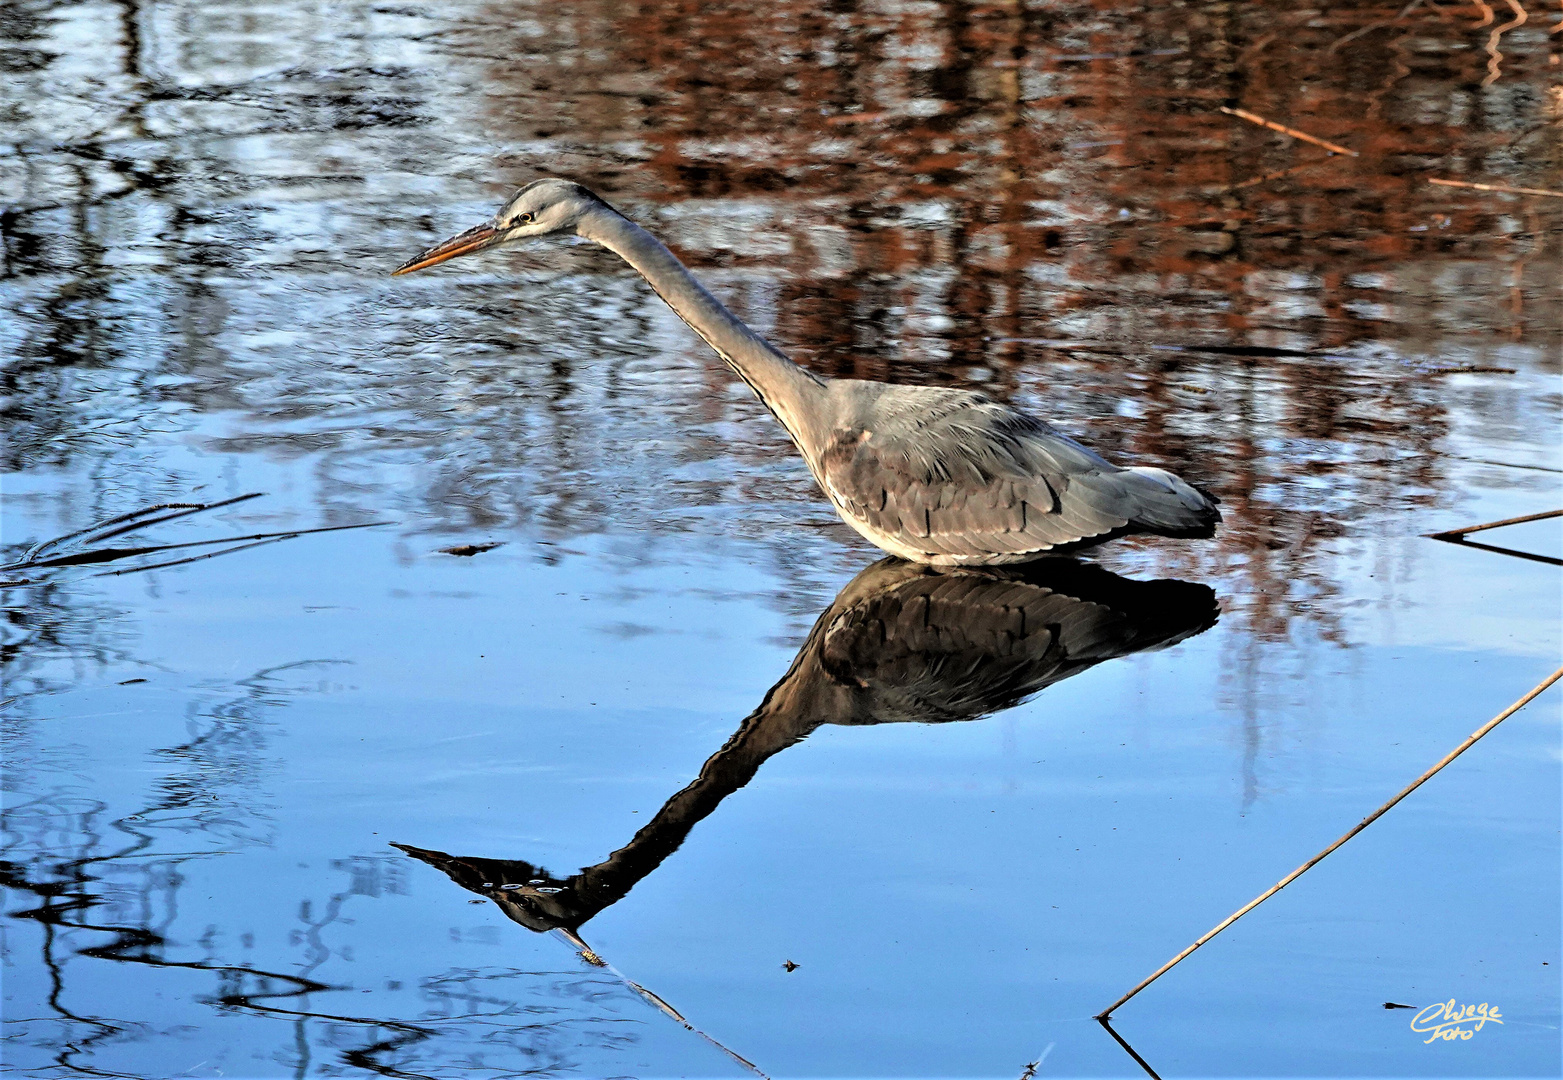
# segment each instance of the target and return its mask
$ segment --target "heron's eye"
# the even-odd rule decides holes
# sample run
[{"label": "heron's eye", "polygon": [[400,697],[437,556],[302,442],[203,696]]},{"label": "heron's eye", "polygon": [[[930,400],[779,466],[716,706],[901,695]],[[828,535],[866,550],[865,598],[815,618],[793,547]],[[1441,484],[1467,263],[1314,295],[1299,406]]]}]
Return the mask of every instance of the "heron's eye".
[{"label": "heron's eye", "polygon": [[528,212],[520,215],[512,221],[512,226],[517,225],[530,223],[534,220],[535,214]]}]

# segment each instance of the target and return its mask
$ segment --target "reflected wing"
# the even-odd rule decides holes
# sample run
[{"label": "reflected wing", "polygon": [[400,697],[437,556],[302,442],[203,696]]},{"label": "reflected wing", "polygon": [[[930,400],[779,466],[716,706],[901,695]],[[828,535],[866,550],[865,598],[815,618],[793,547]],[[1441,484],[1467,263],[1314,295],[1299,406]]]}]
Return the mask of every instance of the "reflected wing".
[{"label": "reflected wing", "polygon": [[981,569],[940,572],[896,562],[881,563],[837,604],[819,649],[821,666],[836,682],[855,688],[851,717],[831,716],[833,722],[867,723],[966,720],[1009,707],[1052,684],[1106,660],[1171,644],[1213,626],[1219,611],[1211,588],[1183,581],[1131,581],[1094,566],[1062,557],[1031,563],[1022,571]]},{"label": "reflected wing", "polygon": [[821,481],[845,515],[912,551],[953,561],[1024,555],[1131,531],[1152,531],[1178,535],[1207,535],[1219,517],[1212,501],[1162,469],[1120,468],[1035,419],[975,393],[925,388],[885,387],[859,423],[835,431],[820,458]]}]

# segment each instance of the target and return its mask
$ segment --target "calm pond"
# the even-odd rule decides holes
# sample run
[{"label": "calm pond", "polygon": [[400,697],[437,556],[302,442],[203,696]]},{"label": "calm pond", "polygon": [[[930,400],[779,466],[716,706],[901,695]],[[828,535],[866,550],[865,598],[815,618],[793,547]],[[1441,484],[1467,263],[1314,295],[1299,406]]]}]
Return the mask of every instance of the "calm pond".
[{"label": "calm pond", "polygon": [[[1559,1076],[1563,689],[1543,694],[1371,827],[1113,1014],[1136,1059],[1091,1017],[1219,921],[1335,839],[1555,669],[1562,651],[1558,518],[1442,542],[1424,534],[1563,508],[1563,199],[1466,186],[1554,190],[1563,172],[1557,5],[994,2],[499,0],[16,0],[0,7],[0,339],[4,360],[4,1067],[22,1077],[562,1077]],[[1220,496],[1226,521],[1214,540],[1124,540],[1011,577],[930,576],[881,555],[837,519],[766,409],[621,261],[585,243],[547,242],[392,279],[403,259],[487,217],[515,187],[545,174],[578,178],[666,240],[737,313],[816,373],[978,389],[1023,407],[1117,460],[1165,466]],[[1500,1009],[1502,1021],[1450,1040],[1412,1029],[1421,1009],[1447,1001]],[[1328,142],[1349,156],[1221,110],[1226,106]]]}]

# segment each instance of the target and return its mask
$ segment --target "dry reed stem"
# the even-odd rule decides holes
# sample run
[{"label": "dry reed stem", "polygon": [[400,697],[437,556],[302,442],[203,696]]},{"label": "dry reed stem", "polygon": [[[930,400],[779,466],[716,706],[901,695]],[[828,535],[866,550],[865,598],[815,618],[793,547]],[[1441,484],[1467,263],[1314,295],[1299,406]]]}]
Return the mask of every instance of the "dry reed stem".
[{"label": "dry reed stem", "polygon": [[1563,198],[1563,191],[1543,189],[1514,187],[1505,185],[1495,185],[1435,178],[1429,178],[1428,183],[1441,186],[1465,188],[1483,191],[1503,193],[1532,195]]},{"label": "dry reed stem", "polygon": [[1229,186],[1221,190],[1231,192],[1242,190],[1269,182],[1319,165],[1322,161],[1311,161],[1303,164],[1276,171]]},{"label": "dry reed stem", "polygon": [[1290,127],[1285,126],[1248,111],[1221,106],[1220,111],[1266,128],[1321,147],[1332,153],[1355,157],[1359,156],[1358,152],[1327,141]]},{"label": "dry reed stem", "polygon": [[1563,667],[1560,667],[1530,691],[1479,728],[1442,759],[1334,842],[1254,899],[1230,915],[1093,1018],[1104,1022],[1117,1009],[1244,915],[1294,881],[1376,820],[1463,753],[1504,720],[1518,711],[1563,677]]},{"label": "dry reed stem", "polygon": [[1563,509],[1550,511],[1500,520],[1468,527],[1440,531],[1425,535],[1430,538],[1444,539],[1454,537],[1462,537],[1468,534],[1511,525],[1563,517]]}]

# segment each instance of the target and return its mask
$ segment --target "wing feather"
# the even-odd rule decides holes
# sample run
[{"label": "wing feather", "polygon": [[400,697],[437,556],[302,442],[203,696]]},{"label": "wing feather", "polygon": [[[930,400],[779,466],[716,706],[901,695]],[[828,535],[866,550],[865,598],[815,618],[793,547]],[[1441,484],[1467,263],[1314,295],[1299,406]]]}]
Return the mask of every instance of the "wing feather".
[{"label": "wing feather", "polygon": [[1137,529],[1192,532],[1212,526],[1219,516],[1210,500],[1163,470],[1119,468],[1043,423],[976,393],[929,388],[885,387],[877,399],[829,436],[816,468],[829,495],[849,521],[931,561],[973,562],[1010,561],[1060,547]]}]

